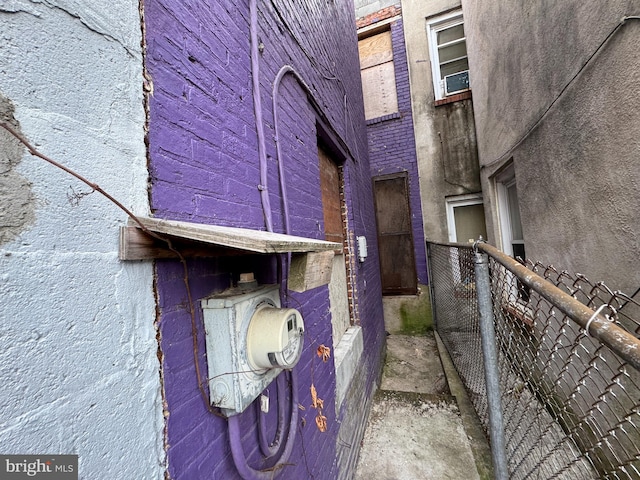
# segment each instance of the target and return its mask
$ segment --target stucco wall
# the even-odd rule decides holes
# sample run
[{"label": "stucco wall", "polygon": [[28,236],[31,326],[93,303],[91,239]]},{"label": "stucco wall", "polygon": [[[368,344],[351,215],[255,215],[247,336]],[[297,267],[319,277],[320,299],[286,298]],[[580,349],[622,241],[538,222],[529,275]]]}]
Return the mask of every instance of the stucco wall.
[{"label": "stucco wall", "polygon": [[[277,172],[272,105],[272,85],[280,66],[291,64],[308,85],[318,107],[314,108],[307,91],[290,75],[285,76],[278,96],[279,138],[288,192],[291,234],[322,239],[324,234],[317,142],[317,115],[331,128],[349,157],[343,164],[350,240],[361,234],[368,238],[369,258],[363,263],[354,265],[358,309],[366,350],[357,368],[361,382],[355,382],[345,397],[359,400],[357,421],[342,423],[349,400],[337,412],[335,406],[335,370],[332,358],[324,364],[315,353],[319,345],[333,346],[328,287],[322,286],[301,294],[289,293],[282,302],[300,310],[306,320],[305,349],[298,365],[300,420],[296,426],[297,442],[281,473],[282,478],[348,478],[358,447],[368,401],[379,373],[384,336],[374,216],[358,61],[353,2],[316,3],[278,0],[258,3],[258,36],[264,47],[259,57],[261,95],[264,119],[268,177],[267,186],[272,207],[274,231],[284,232],[283,210]],[[150,158],[152,209],[158,217],[265,230],[265,222],[260,197],[260,177],[250,58],[249,3],[244,1],[179,3],[161,0],[145,1],[147,68],[155,90],[150,98]],[[157,264],[161,342],[169,472],[172,478],[239,478],[231,454],[227,421],[209,412],[197,387],[190,316],[185,309],[186,294],[182,268],[178,262],[164,261]],[[262,284],[276,281],[276,259],[266,255],[189,261],[189,279],[194,300],[227,288],[240,272],[254,271]],[[255,409],[251,408],[241,415],[242,444],[251,466],[263,469],[257,442]],[[316,410],[311,407],[311,382],[324,402],[328,431],[320,432],[316,425]],[[202,325],[198,323],[198,351],[201,369],[206,372]],[[276,403],[274,399],[267,419],[271,435],[275,429]],[[348,451],[338,445],[352,445]]]},{"label": "stucco wall", "polygon": [[425,236],[428,241],[448,242],[446,206],[446,197],[480,192],[476,139],[473,113],[474,103],[469,99],[435,107],[427,28],[427,19],[460,7],[460,2],[455,0],[443,0],[428,2],[417,0],[402,0],[402,7],[407,60],[411,90],[411,99],[421,191],[422,211]]},{"label": "stucco wall", "polygon": [[[118,260],[118,227],[126,222],[125,215],[105,199],[65,173],[24,152],[3,130],[0,134],[0,210],[16,209],[17,216],[0,215],[0,379],[0,450],[7,454],[79,454],[79,478],[163,478],[162,418],[154,322],[155,314],[151,264],[123,263]],[[117,0],[110,2],[47,1],[43,2],[17,0],[0,5],[0,110],[4,120],[9,119],[39,150],[94,181],[137,213],[147,213],[146,164],[143,126],[141,34],[137,1]]]},{"label": "stucco wall", "polygon": [[[640,60],[637,45],[640,22],[632,19],[618,30],[568,87],[563,90],[624,15],[637,15],[640,11],[638,1],[535,3],[523,4],[463,1],[471,71],[484,191],[491,192],[490,201],[494,200],[492,175],[512,158],[514,163],[527,256],[569,271],[585,274],[594,281],[603,280],[611,287],[634,292],[640,279],[637,269],[630,259],[638,257],[640,224],[640,170],[638,166],[638,141],[640,130],[640,98],[635,94],[640,76]],[[491,203],[489,229],[494,240],[499,238],[495,203]]]}]

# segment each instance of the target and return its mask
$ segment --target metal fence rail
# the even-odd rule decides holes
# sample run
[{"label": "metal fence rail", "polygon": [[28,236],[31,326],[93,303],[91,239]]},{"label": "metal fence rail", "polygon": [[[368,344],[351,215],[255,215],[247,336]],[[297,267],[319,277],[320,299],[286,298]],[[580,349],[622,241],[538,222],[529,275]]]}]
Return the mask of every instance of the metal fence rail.
[{"label": "metal fence rail", "polygon": [[[501,410],[509,478],[515,479],[546,479],[555,478],[578,479],[640,479],[640,309],[640,304],[630,296],[609,290],[604,284],[591,282],[583,276],[559,272],[552,267],[529,263],[523,266],[490,246],[481,244],[477,249],[489,255],[491,301],[495,334]],[[471,246],[428,243],[430,281],[436,327],[464,383],[485,430],[490,430],[477,298],[478,287],[474,270],[474,251]]]}]

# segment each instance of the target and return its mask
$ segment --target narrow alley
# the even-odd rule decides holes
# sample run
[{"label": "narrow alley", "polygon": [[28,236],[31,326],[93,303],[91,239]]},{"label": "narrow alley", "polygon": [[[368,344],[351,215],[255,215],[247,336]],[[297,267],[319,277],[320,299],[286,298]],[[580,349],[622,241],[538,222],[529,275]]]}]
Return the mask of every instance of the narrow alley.
[{"label": "narrow alley", "polygon": [[0,479],[17,478],[32,465],[53,470],[60,480],[115,478],[129,480],[596,480],[640,480],[640,143],[640,0],[538,2],[453,0],[183,0],[113,0],[106,2],[59,0],[9,0],[0,6]]},{"label": "narrow alley", "polygon": [[[400,330],[397,319],[389,318],[391,310],[387,308],[385,320],[387,329],[398,333],[390,333],[387,337],[387,350],[380,388],[374,398],[364,438],[356,475],[356,480],[362,480],[374,478],[383,480],[470,479],[491,479],[491,459],[488,444],[451,362],[439,341],[435,332],[428,327],[420,334],[406,335]],[[394,301],[393,297],[385,297],[386,304]],[[441,360],[441,350],[445,354]]]}]

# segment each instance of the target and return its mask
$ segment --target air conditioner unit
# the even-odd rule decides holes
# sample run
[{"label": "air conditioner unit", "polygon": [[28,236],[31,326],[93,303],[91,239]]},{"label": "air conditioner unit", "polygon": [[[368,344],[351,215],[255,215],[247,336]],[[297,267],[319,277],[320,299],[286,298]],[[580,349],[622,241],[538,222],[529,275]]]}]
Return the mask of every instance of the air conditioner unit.
[{"label": "air conditioner unit", "polygon": [[468,70],[460,72],[454,74],[448,75],[444,77],[444,83],[445,95],[450,95],[464,91],[469,89],[469,71]]}]

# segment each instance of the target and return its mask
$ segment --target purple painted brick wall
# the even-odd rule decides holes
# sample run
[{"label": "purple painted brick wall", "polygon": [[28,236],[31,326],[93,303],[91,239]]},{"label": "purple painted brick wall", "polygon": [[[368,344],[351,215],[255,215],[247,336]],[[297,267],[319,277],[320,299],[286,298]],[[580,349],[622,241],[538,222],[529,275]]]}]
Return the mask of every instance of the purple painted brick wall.
[{"label": "purple painted brick wall", "polygon": [[367,128],[372,176],[382,175],[406,171],[408,176],[415,256],[418,279],[423,284],[427,284],[426,251],[424,233],[422,226],[422,218],[417,159],[412,116],[408,69],[403,30],[402,20],[398,20],[391,23],[391,31],[399,115],[392,115],[390,119],[379,122],[370,122]]},{"label": "purple painted brick wall", "polygon": [[[252,97],[248,0],[198,1],[145,0],[146,67],[154,88],[149,100],[150,199],[155,217],[265,230],[259,189],[258,145]],[[384,334],[374,215],[360,79],[353,2],[301,2],[294,0],[259,1],[258,30],[264,49],[260,57],[260,77],[268,163],[268,185],[275,231],[284,231],[281,194],[278,184],[272,105],[272,83],[281,65],[292,64],[310,87],[321,114],[350,154],[344,165],[349,226],[353,235],[365,235],[369,241],[369,260],[357,266],[356,281],[365,346],[359,378],[348,398],[368,400],[380,371]],[[231,457],[226,421],[208,412],[197,386],[191,325],[181,264],[169,260],[157,262],[158,323],[166,415],[166,439],[169,475],[174,479],[239,478]],[[328,290],[326,286],[285,298],[282,302],[301,310],[307,327],[304,355],[298,365],[300,417],[297,442],[280,478],[340,478],[342,465],[353,465],[353,454],[347,462],[337,452],[338,434],[343,444],[354,431],[340,431],[350,404],[335,412],[335,377],[333,359],[323,364],[314,353],[319,344],[332,345]],[[302,87],[289,75],[281,85],[278,107],[280,136],[287,181],[292,234],[315,238],[324,238],[317,149],[317,114]],[[189,280],[196,308],[199,299],[228,287],[241,272],[254,271],[263,284],[276,281],[276,261],[271,255],[189,260]],[[241,416],[244,449],[254,467],[260,467],[254,410],[250,409]],[[329,428],[323,434],[316,428],[310,393],[311,379],[324,403]],[[207,373],[201,313],[197,312],[199,368]],[[355,419],[362,426],[366,418]]]}]

